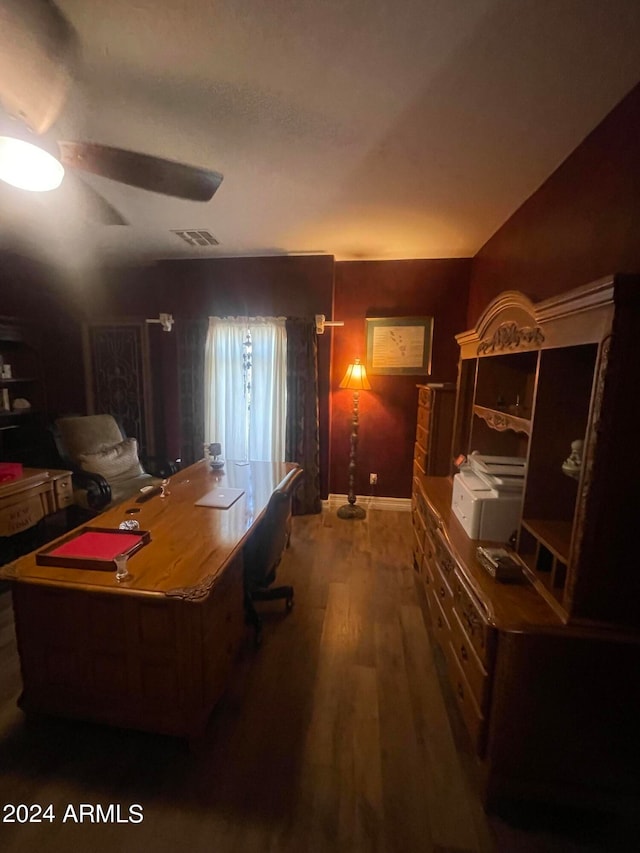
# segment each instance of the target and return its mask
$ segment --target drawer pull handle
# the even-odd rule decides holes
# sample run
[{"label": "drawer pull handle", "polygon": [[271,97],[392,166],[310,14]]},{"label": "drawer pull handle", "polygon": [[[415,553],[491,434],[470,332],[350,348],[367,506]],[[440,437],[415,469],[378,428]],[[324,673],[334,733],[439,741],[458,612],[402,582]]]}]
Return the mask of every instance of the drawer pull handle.
[{"label": "drawer pull handle", "polygon": [[445,589],[442,585],[439,590],[439,594],[442,599],[444,599],[446,595]]}]

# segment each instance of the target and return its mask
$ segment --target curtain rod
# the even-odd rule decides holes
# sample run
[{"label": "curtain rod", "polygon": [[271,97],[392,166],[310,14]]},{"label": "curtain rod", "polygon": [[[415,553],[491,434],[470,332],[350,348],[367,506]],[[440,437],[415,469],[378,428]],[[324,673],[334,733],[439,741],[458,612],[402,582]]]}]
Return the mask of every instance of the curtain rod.
[{"label": "curtain rod", "polygon": [[324,314],[316,314],[315,317],[316,333],[320,335],[324,333],[325,328],[330,327],[340,327],[344,326],[344,321],[327,321]]}]

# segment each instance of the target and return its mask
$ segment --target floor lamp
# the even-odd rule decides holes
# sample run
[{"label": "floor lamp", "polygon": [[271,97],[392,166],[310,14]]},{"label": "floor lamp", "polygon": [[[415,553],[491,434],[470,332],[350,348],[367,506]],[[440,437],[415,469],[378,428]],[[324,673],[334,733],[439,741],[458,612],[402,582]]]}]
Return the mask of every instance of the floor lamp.
[{"label": "floor lamp", "polygon": [[350,439],[349,474],[349,484],[348,503],[340,507],[337,512],[338,517],[344,519],[361,519],[366,517],[366,510],[356,504],[355,487],[355,477],[358,437],[359,415],[359,391],[364,390],[370,390],[371,386],[367,378],[365,366],[360,363],[360,359],[356,358],[348,367],[344,377],[339,386],[341,388],[349,389],[353,391],[352,429]]}]

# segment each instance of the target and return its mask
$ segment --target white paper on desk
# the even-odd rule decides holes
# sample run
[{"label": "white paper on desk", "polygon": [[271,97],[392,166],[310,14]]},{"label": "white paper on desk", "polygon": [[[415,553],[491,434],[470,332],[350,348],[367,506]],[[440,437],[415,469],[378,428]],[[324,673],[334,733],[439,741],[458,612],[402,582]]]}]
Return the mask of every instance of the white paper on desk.
[{"label": "white paper on desk", "polygon": [[244,490],[237,488],[221,488],[219,487],[209,492],[199,499],[194,505],[198,506],[227,509],[244,494]]}]

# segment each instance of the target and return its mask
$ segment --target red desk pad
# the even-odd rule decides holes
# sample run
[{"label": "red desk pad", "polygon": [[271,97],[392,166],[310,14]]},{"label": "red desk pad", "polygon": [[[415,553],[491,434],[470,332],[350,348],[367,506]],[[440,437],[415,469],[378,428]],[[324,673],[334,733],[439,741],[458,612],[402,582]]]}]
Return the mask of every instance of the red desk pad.
[{"label": "red desk pad", "polygon": [[86,527],[75,532],[61,542],[36,553],[36,563],[40,565],[101,570],[115,570],[114,558],[123,552],[130,556],[150,541],[149,531],[93,528]]}]

